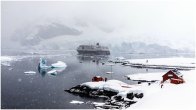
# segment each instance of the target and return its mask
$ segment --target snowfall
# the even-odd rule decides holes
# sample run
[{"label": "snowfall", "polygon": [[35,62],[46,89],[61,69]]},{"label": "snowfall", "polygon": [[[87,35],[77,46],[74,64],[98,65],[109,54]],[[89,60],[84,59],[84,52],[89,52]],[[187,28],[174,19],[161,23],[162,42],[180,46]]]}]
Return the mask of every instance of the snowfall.
[{"label": "snowfall", "polygon": [[[151,73],[147,73],[131,74],[126,76],[133,80],[160,80],[156,82],[149,85],[146,83],[131,85],[125,83],[117,80],[109,80],[105,82],[101,81],[102,82],[88,82],[81,84],[84,85],[91,87],[89,88],[94,88],[105,89],[118,92],[118,95],[125,97],[127,93],[132,92],[140,92],[144,93],[144,97],[140,99],[133,98],[135,99],[132,99],[138,102],[132,105],[128,108],[126,109],[153,110],[183,110],[187,109],[188,110],[196,110],[196,77],[196,73],[194,69],[193,69],[189,71],[180,71],[183,75],[183,77],[185,81],[185,83],[181,84],[171,84],[167,82],[163,84],[163,87],[161,88],[160,82],[162,78],[162,75],[166,73],[169,70],[164,70],[163,72]],[[180,66],[188,66],[195,67],[195,59],[193,58],[158,58],[156,59],[141,59],[129,60],[130,63],[135,63],[155,65]],[[1,64],[5,64],[8,62],[14,61],[15,59],[11,57],[2,57],[1,55]],[[79,103],[74,101],[71,103]],[[145,61],[148,60],[148,62]]]}]

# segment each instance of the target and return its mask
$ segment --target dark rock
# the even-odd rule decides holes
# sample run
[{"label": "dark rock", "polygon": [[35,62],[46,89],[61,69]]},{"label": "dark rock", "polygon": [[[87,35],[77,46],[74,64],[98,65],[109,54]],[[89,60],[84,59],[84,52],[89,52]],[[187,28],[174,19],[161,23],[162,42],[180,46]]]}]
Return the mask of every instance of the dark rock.
[{"label": "dark rock", "polygon": [[134,96],[137,98],[142,98],[143,97],[143,93],[136,93]]},{"label": "dark rock", "polygon": [[105,99],[108,99],[105,102],[105,104],[100,106],[101,105],[95,105],[96,108],[109,109],[120,109],[129,107],[132,104],[137,102],[132,100],[135,96],[137,98],[141,98],[143,97],[143,93],[129,93],[127,94],[127,98],[131,100],[126,100],[121,96],[117,96],[118,92],[110,91],[102,89],[92,89],[86,86],[77,85],[77,86],[70,88],[72,89],[66,90],[65,91],[67,92],[84,97],[88,97],[93,98],[103,97],[103,95]]},{"label": "dark rock", "polygon": [[134,94],[132,93],[128,93],[127,96],[127,98],[132,100],[134,98]]}]

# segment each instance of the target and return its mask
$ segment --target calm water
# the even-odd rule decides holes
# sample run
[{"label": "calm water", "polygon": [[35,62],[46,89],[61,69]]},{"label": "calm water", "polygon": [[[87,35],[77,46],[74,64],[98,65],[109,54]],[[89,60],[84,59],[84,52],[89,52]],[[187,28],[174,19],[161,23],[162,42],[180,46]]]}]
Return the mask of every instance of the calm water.
[{"label": "calm water", "polygon": [[[109,79],[116,79],[130,84],[134,84],[124,77],[125,75],[132,74],[148,72],[152,72],[163,71],[159,70],[148,69],[148,71],[145,69],[141,69],[133,68],[128,66],[124,66],[117,64],[112,67],[114,74],[110,75],[111,74],[105,74],[106,72],[111,71],[111,67],[106,65],[101,65],[104,60],[98,62],[96,58],[95,61],[92,61],[92,58],[80,57],[74,54],[60,54],[62,55],[53,56],[41,55],[43,56],[35,55],[24,56],[21,60],[12,62],[10,67],[1,65],[1,108],[12,108],[10,109],[18,108],[22,109],[28,108],[35,109],[40,108],[44,109],[48,108],[53,109],[83,109],[94,108],[94,106],[89,103],[96,102],[103,102],[104,100],[102,99],[86,98],[64,92],[64,90],[85,82],[90,81],[93,76],[98,75],[105,77]],[[58,73],[56,76],[53,76],[43,72],[39,73],[37,68],[40,56],[47,59],[49,65],[58,61],[62,61],[67,64],[67,68]],[[73,104],[69,103],[73,100],[77,100],[85,102],[87,104]],[[33,75],[26,75],[24,72],[26,71],[34,71],[37,73]],[[20,58],[22,55],[17,56]]]}]

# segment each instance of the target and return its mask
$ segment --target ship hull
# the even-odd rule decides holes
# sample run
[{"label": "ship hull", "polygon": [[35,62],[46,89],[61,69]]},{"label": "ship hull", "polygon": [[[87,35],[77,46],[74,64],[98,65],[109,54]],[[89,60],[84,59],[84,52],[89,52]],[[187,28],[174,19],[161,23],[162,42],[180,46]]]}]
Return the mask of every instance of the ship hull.
[{"label": "ship hull", "polygon": [[82,50],[77,50],[78,52],[78,54],[89,55],[110,55],[110,52],[108,51],[88,51],[84,50],[86,51]]}]

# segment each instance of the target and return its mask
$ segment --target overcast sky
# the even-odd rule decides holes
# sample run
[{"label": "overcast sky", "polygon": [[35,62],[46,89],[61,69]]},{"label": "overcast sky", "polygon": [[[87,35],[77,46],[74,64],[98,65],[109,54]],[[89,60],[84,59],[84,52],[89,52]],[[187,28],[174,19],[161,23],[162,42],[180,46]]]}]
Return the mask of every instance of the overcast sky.
[{"label": "overcast sky", "polygon": [[[104,39],[104,41],[108,41],[116,44],[120,43],[124,41],[130,42],[137,41],[143,41],[149,43],[155,43],[163,45],[168,45],[175,48],[189,48],[193,50],[195,41],[194,34],[194,5],[190,3],[186,2],[146,2],[138,2],[134,1],[126,2],[65,2],[11,2],[2,2],[2,42],[10,37],[14,37],[13,33],[17,30],[25,27],[26,26],[44,22],[47,21],[59,21],[64,23],[70,26],[76,26],[72,24],[78,24],[84,27],[87,25],[92,27],[90,28],[83,28],[84,34],[86,30],[86,34],[79,38],[81,39]],[[98,28],[106,32],[101,34],[98,29]],[[84,37],[88,36],[88,38]]]}]

